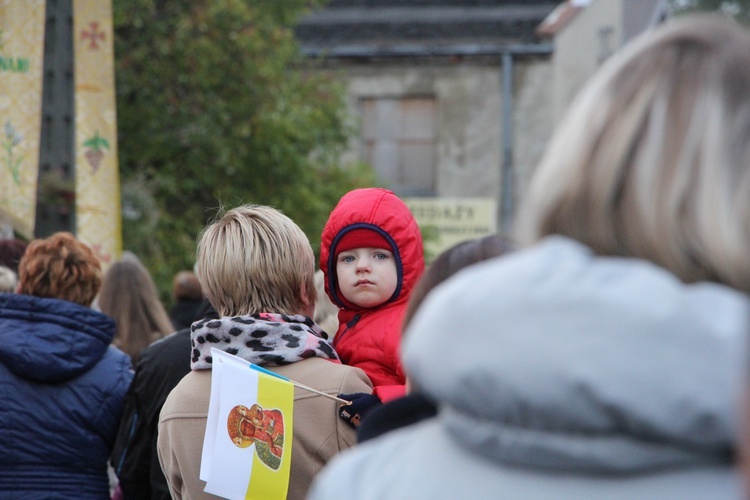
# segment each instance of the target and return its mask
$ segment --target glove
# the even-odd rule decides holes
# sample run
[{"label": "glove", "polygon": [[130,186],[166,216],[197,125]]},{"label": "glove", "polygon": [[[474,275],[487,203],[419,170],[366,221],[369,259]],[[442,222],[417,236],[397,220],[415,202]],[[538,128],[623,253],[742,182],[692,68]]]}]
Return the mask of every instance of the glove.
[{"label": "glove", "polygon": [[348,405],[342,405],[339,409],[339,417],[348,422],[351,426],[356,428],[360,423],[361,420],[370,409],[382,404],[379,398],[373,394],[359,393],[352,394],[340,394],[338,397],[352,402]]}]

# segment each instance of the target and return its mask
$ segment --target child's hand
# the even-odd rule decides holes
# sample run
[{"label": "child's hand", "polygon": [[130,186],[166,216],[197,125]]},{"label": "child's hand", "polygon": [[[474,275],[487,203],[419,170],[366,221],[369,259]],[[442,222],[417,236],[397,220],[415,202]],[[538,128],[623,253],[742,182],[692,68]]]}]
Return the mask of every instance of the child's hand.
[{"label": "child's hand", "polygon": [[361,393],[341,394],[337,397],[351,401],[350,405],[342,405],[339,409],[339,416],[346,421],[353,427],[357,427],[364,416],[370,409],[382,403],[378,397],[372,394]]}]

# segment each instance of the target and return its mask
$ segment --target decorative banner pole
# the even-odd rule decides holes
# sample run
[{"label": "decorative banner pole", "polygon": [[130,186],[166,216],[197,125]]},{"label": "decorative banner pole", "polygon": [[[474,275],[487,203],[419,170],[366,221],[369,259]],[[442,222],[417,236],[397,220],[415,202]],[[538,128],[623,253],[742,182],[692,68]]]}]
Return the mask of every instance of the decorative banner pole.
[{"label": "decorative banner pole", "polygon": [[74,0],[73,10],[74,30],[75,89],[76,205],[77,237],[91,246],[100,258],[104,267],[119,257],[121,250],[121,217],[119,179],[117,157],[117,130],[114,67],[114,51],[111,0]]}]

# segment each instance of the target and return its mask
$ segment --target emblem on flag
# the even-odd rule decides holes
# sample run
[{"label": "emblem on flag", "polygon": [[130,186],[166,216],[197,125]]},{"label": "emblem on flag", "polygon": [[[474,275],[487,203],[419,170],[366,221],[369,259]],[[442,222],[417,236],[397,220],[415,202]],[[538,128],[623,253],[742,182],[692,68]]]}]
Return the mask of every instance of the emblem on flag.
[{"label": "emblem on flag", "polygon": [[237,405],[230,411],[227,421],[227,427],[229,438],[238,448],[246,448],[255,443],[255,451],[262,463],[276,471],[280,465],[283,451],[284,435],[283,415],[279,409],[264,410],[258,404],[254,404],[249,408],[243,405]]}]

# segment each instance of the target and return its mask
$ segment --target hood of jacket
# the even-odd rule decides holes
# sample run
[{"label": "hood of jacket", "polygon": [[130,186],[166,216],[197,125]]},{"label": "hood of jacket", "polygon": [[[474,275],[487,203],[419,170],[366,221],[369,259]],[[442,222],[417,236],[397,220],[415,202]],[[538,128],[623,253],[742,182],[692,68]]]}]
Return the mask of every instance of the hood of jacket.
[{"label": "hood of jacket", "polygon": [[94,310],[68,301],[17,294],[0,294],[0,362],[16,375],[25,379],[49,383],[63,382],[86,372],[100,360],[110,344],[115,333],[115,323],[111,318]]},{"label": "hood of jacket", "polygon": [[643,260],[596,256],[585,245],[555,235],[526,250],[476,265],[459,273],[428,295],[405,336],[404,365],[417,386],[439,403],[439,423],[468,451],[508,465],[541,469],[599,473],[628,473],[694,464],[727,464],[731,457],[738,429],[737,414],[745,370],[745,336],[749,330],[747,295],[714,283],[684,284],[667,271]]},{"label": "hood of jacket", "polygon": [[355,229],[370,229],[377,232],[391,244],[398,275],[398,283],[395,291],[390,300],[379,308],[405,304],[412,290],[424,270],[424,262],[422,240],[420,230],[415,220],[405,203],[389,190],[380,188],[364,188],[354,190],[343,196],[332,212],[323,230],[321,241],[320,267],[326,275],[325,286],[326,292],[334,304],[350,313],[344,315],[343,322],[365,309],[355,308],[341,297],[338,289],[335,258],[337,244],[345,234]]}]

